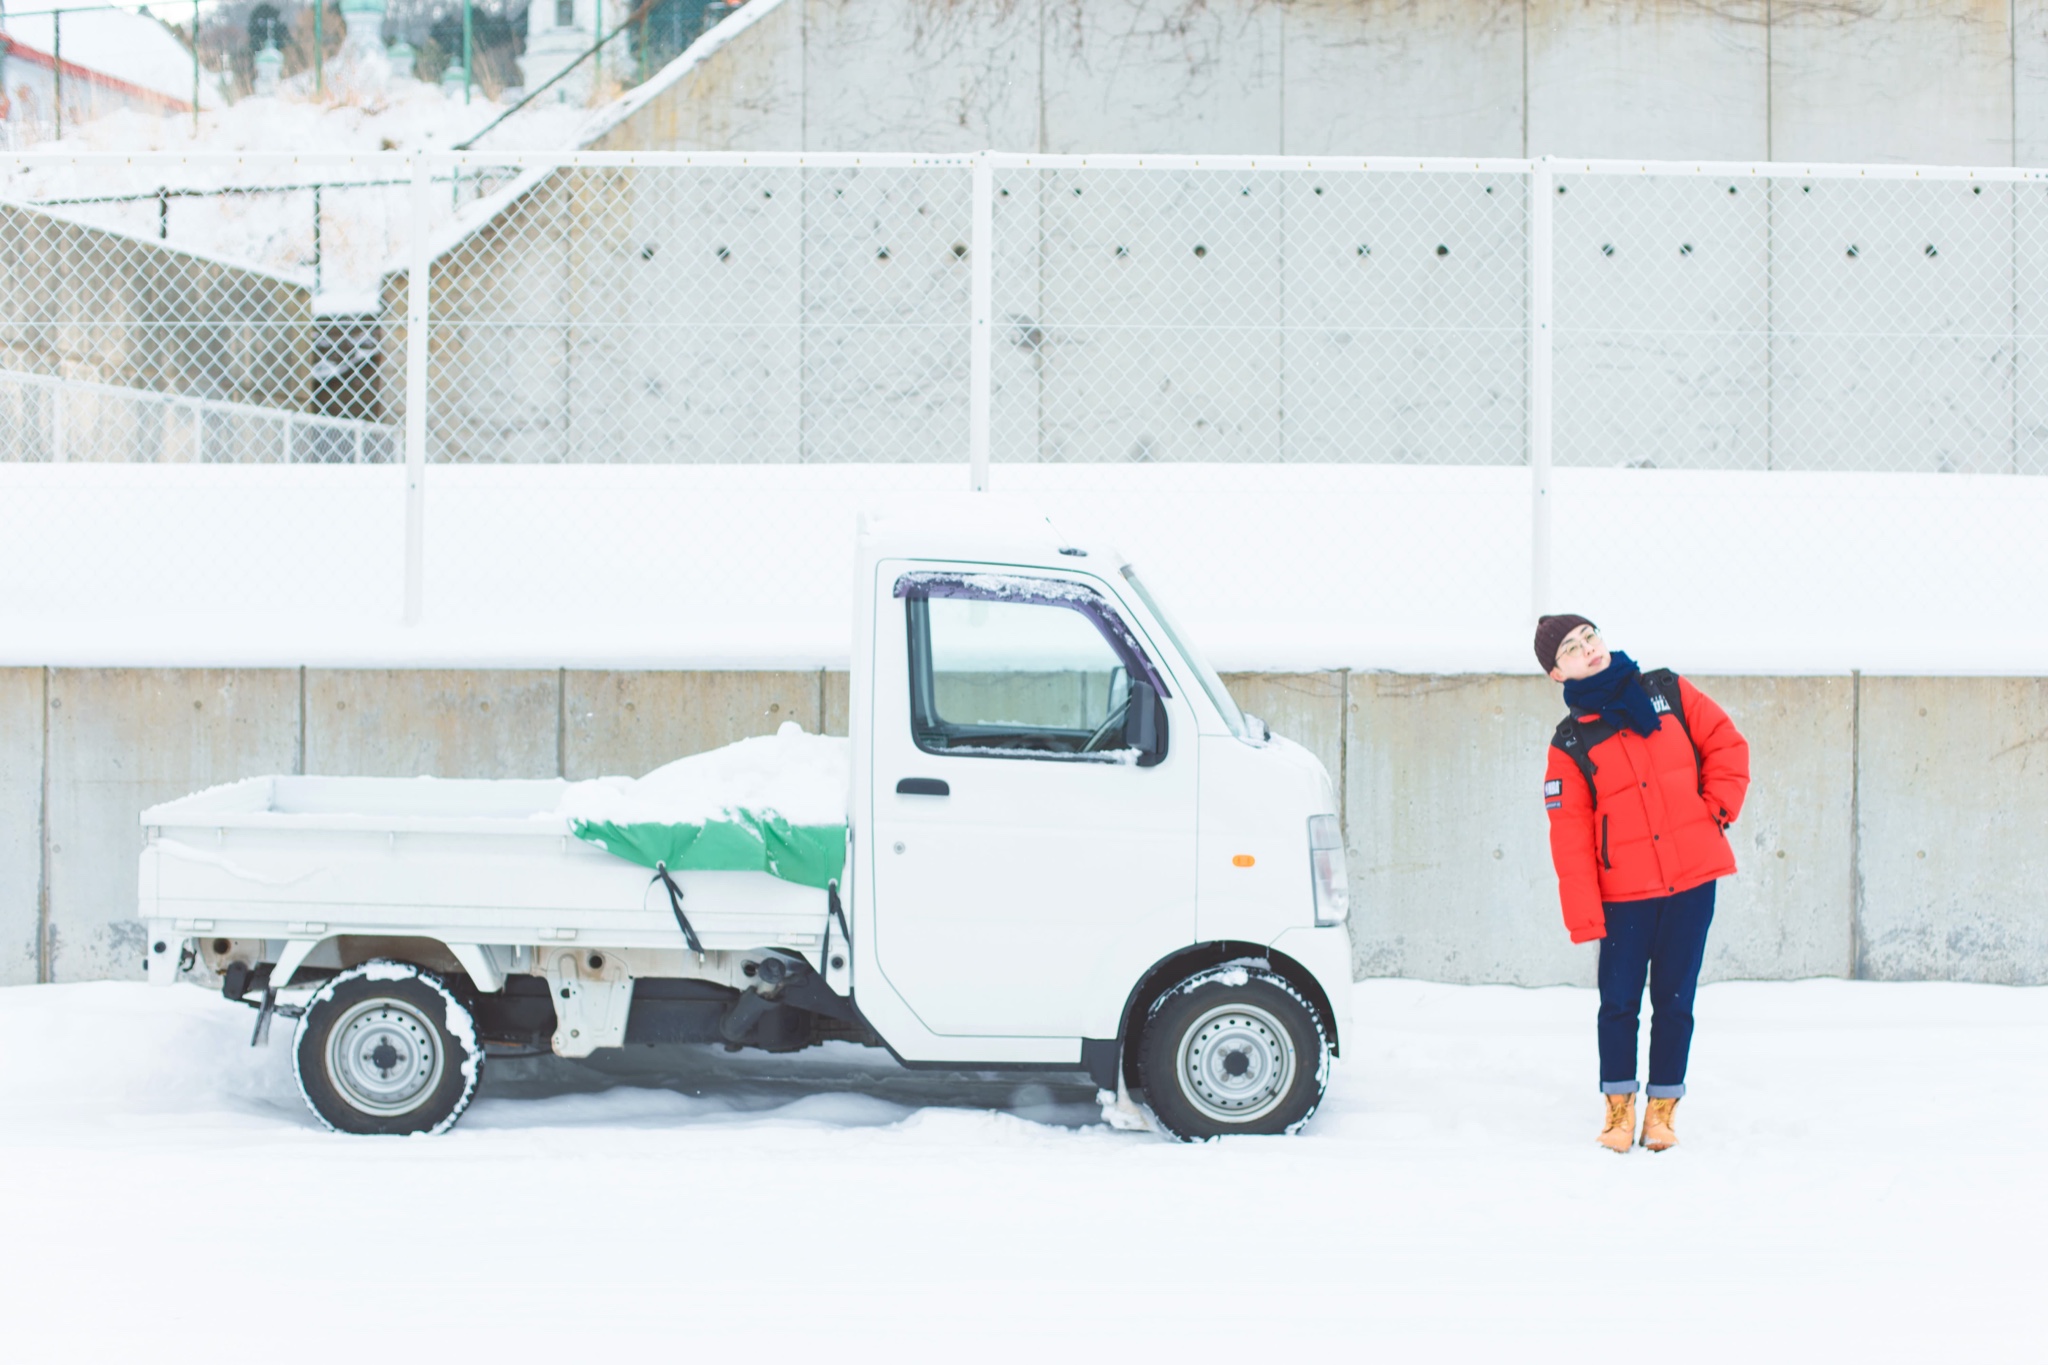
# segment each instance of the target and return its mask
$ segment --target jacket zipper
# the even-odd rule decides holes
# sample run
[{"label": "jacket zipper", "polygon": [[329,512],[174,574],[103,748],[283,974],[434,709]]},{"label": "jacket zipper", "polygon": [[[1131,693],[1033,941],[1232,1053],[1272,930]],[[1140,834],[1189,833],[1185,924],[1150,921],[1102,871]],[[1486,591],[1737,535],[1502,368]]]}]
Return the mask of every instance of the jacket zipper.
[{"label": "jacket zipper", "polygon": [[1608,870],[1612,870],[1612,864],[1609,855],[1608,832],[1608,816],[1602,816],[1601,856],[1603,865]]}]

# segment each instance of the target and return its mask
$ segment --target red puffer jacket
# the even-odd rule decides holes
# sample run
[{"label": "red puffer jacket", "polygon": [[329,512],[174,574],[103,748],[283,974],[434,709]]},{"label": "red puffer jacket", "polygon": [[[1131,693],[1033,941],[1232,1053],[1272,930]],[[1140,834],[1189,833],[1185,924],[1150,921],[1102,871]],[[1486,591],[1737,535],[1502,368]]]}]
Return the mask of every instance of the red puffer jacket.
[{"label": "red puffer jacket", "polygon": [[1736,872],[1736,865],[1724,831],[1739,815],[1749,781],[1748,744],[1724,711],[1710,698],[1681,677],[1677,681],[1686,725],[1670,714],[1661,715],[1659,729],[1646,738],[1622,727],[1591,747],[1597,803],[1573,757],[1554,745],[1549,749],[1544,796],[1565,924],[1575,944],[1605,937],[1604,902],[1622,902],[1669,895]]}]

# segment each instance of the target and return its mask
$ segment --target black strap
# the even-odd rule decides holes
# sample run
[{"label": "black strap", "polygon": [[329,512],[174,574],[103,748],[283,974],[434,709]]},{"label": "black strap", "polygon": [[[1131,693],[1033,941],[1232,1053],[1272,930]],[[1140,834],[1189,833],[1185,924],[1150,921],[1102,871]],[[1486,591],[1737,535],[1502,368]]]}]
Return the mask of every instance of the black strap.
[{"label": "black strap", "polygon": [[[1692,740],[1688,720],[1685,713],[1678,678],[1674,671],[1666,668],[1643,674],[1641,680],[1646,690],[1654,697],[1662,697],[1691,744]],[[1698,752],[1694,744],[1696,761]]]},{"label": "black strap", "polygon": [[1593,809],[1597,810],[1598,794],[1594,778],[1597,766],[1591,756],[1591,749],[1615,733],[1614,726],[1599,718],[1583,721],[1569,714],[1558,726],[1553,736],[1552,746],[1565,753],[1577,766],[1588,790]]},{"label": "black strap", "polygon": [[690,949],[701,956],[705,950],[684,911],[682,903],[682,893],[668,871],[664,863],[658,862],[656,866],[656,877],[667,889],[675,919]]},{"label": "black strap", "polygon": [[1662,697],[1684,733],[1693,752],[1697,790],[1704,795],[1704,778],[1697,746],[1692,737],[1684,708],[1678,677],[1671,669],[1657,669],[1642,676],[1642,682],[1653,697]]},{"label": "black strap", "polygon": [[844,914],[839,892],[839,882],[834,879],[828,882],[828,910],[829,920],[837,920],[841,934],[847,945],[850,954],[852,946],[851,934]]}]

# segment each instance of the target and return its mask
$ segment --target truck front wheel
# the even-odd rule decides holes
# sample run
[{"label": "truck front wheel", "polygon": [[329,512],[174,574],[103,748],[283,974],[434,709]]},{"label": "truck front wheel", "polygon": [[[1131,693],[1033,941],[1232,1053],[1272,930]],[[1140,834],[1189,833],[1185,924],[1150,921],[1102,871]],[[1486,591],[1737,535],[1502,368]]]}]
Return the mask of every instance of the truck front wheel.
[{"label": "truck front wheel", "polygon": [[1160,1126],[1184,1142],[1230,1135],[1296,1133],[1320,1105],[1327,1081],[1329,1056],[1327,1028],[1310,1000],[1261,961],[1247,959],[1205,969],[1166,991],[1149,1009],[1139,1044],[1138,1069],[1144,1096]]},{"label": "truck front wheel", "polygon": [[484,1055],[469,1012],[437,976],[410,964],[376,960],[331,978],[309,1002],[294,1047],[294,1068],[303,1097],[322,1122],[338,1132],[365,1135],[446,1132],[466,1109],[480,1080]]}]

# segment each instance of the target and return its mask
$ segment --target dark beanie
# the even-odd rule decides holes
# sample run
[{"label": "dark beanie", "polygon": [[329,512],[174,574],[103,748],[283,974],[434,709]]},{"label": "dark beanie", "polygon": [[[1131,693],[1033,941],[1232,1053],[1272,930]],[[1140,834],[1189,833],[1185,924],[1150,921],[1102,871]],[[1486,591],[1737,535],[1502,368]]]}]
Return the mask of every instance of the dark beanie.
[{"label": "dark beanie", "polygon": [[1537,625],[1534,643],[1536,658],[1546,675],[1555,668],[1557,652],[1565,637],[1578,627],[1593,624],[1587,618],[1575,614],[1543,615]]}]

